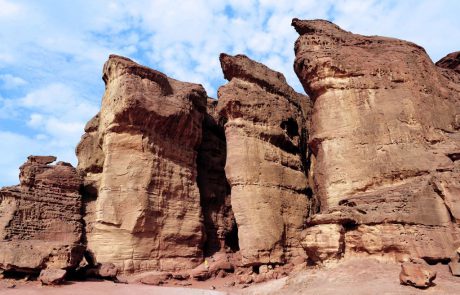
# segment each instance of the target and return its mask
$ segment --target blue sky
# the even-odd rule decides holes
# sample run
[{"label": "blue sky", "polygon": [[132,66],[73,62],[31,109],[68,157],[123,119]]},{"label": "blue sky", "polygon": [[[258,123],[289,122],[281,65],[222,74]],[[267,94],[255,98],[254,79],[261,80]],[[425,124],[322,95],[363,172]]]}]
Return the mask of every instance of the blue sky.
[{"label": "blue sky", "polygon": [[209,95],[215,97],[218,87],[225,83],[217,57],[222,51],[231,54],[243,53],[285,74],[290,84],[299,91],[303,91],[292,69],[294,40],[298,37],[290,23],[293,17],[304,19],[326,18],[347,30],[362,34],[391,36],[412,41],[424,47],[434,62],[452,51],[460,50],[460,1],[411,1],[304,0],[296,1],[262,0],[255,1],[245,0],[212,1],[201,0],[185,1],[160,0],[144,1],[44,0],[38,1],[0,0],[0,186],[18,183],[18,168],[30,154],[55,154],[58,159],[76,164],[74,149],[82,134],[85,123],[98,111],[104,87],[101,77],[102,66],[110,53],[124,55],[150,67],[157,69],[176,79],[204,84]]}]

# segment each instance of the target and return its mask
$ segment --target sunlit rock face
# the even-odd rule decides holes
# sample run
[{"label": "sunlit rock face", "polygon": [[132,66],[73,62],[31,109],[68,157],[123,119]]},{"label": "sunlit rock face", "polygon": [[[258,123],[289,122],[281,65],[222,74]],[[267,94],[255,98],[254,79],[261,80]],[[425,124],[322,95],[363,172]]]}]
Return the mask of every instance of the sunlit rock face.
[{"label": "sunlit rock face", "polygon": [[81,240],[83,231],[82,198],[79,191],[82,181],[75,168],[68,163],[59,162],[55,165],[51,165],[57,158],[52,156],[29,156],[27,162],[20,167],[20,184],[16,186],[5,187],[0,189],[0,269],[7,271],[33,273],[37,274],[44,268],[63,269],[69,269],[76,268],[83,256],[84,248]]},{"label": "sunlit rock face", "polygon": [[313,101],[313,107],[309,145],[314,155],[315,164],[313,171],[316,197],[321,201],[321,212],[309,219],[309,225],[330,224],[344,224],[344,255],[386,254],[398,258],[414,256],[436,260],[450,257],[458,245],[458,214],[460,198],[460,165],[458,160],[460,153],[460,86],[454,55],[444,59],[435,66],[421,46],[403,40],[374,36],[370,37],[352,34],[327,21],[321,20],[305,21],[294,19],[293,25],[300,36],[295,44],[295,58],[294,68],[304,88]]},{"label": "sunlit rock face", "polygon": [[308,196],[307,157],[306,145],[307,139],[308,117],[310,110],[308,97],[295,92],[287,83],[283,75],[242,55],[233,56],[221,54],[220,59],[224,76],[230,82],[220,88],[218,92],[219,101],[217,110],[225,122],[225,132],[227,143],[227,159],[225,170],[231,189],[231,203],[238,228],[239,245],[243,264],[252,265],[271,263],[284,263],[295,256],[304,255],[300,242],[300,235],[312,204]]},{"label": "sunlit rock face", "polygon": [[77,149],[79,168],[85,176],[86,215],[88,248],[98,262],[113,262],[123,271],[129,272],[153,269],[169,270],[191,268],[202,262],[203,242],[203,222],[197,178],[197,153],[202,137],[202,124],[206,108],[207,94],[201,85],[182,82],[172,79],[159,72],[137,64],[126,58],[112,55],[104,65],[103,78],[106,85],[100,113],[88,123],[85,134]]}]

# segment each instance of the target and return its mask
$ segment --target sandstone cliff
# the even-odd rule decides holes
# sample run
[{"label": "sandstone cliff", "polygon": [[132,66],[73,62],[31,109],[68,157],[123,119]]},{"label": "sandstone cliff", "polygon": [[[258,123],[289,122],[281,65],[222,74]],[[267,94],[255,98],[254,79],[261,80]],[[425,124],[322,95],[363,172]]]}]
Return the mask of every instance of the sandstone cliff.
[{"label": "sandstone cliff", "polygon": [[51,156],[30,156],[27,162],[20,167],[20,185],[8,187],[0,189],[0,268],[9,271],[32,273],[38,273],[41,269],[50,268],[68,269],[76,267],[83,256],[84,247],[81,242],[83,228],[82,217],[82,201],[79,191],[82,180],[75,169],[69,163],[59,162],[55,165],[48,165],[57,159]]},{"label": "sandstone cliff", "polygon": [[203,117],[205,113],[207,96],[205,90],[199,85],[182,82],[172,79],[157,71],[141,66],[126,58],[112,55],[104,66],[103,77],[106,87],[100,113],[87,124],[85,134],[77,149],[79,164],[78,168],[85,173],[87,238],[88,248],[98,262],[113,262],[124,272],[158,269],[168,270],[190,268],[202,262],[203,226],[199,192],[197,184],[197,151],[201,142]]},{"label": "sandstone cliff", "polygon": [[20,185],[0,189],[0,270],[36,273],[47,268],[64,278],[65,270],[76,269],[85,252],[88,265],[79,269],[73,274],[95,272],[100,277],[115,279],[116,275],[155,270],[140,281],[146,284],[159,284],[166,280],[206,279],[234,272],[235,281],[243,285],[279,277],[294,269],[306,268],[306,260],[320,264],[326,260],[368,256],[399,261],[422,258],[429,262],[450,261],[452,270],[459,266],[460,223],[460,53],[455,51],[434,64],[420,46],[398,39],[352,34],[325,20],[305,21],[294,19],[292,24],[300,35],[296,43],[294,69],[308,96],[297,93],[288,85],[283,75],[245,56],[221,54],[220,60],[224,76],[229,82],[218,89],[218,100],[209,98],[201,85],[178,81],[123,57],[111,55],[103,68],[105,89],[100,112],[89,121],[77,149],[78,169],[61,162],[50,166],[56,157],[31,156],[21,168]]},{"label": "sandstone cliff", "polygon": [[[294,19],[292,24],[300,35],[295,44],[296,58],[294,68],[305,90],[314,102],[309,143],[314,155],[314,180],[316,197],[321,201],[321,213],[312,217],[308,223],[315,226],[306,231],[306,235],[313,247],[318,247],[323,236],[334,234],[345,242],[337,252],[347,255],[368,254],[395,256],[400,259],[409,256],[421,257],[434,260],[449,258],[459,244],[458,235],[459,170],[460,134],[457,120],[460,113],[460,90],[454,79],[447,79],[439,68],[435,66],[421,47],[412,43],[392,38],[363,36],[350,33],[327,21],[320,20],[306,21]],[[332,228],[327,224],[339,224],[343,226]]]},{"label": "sandstone cliff", "polygon": [[304,255],[299,242],[300,233],[304,226],[312,202],[308,199],[307,154],[306,147],[309,109],[309,98],[296,92],[287,84],[283,75],[247,58],[243,55],[232,56],[221,54],[220,59],[224,76],[229,82],[218,90],[219,102],[217,108],[219,113],[225,121],[225,133],[227,141],[227,161],[225,169],[231,188],[231,203],[237,224],[240,250],[244,265],[255,265],[271,263],[284,263],[292,257]]}]

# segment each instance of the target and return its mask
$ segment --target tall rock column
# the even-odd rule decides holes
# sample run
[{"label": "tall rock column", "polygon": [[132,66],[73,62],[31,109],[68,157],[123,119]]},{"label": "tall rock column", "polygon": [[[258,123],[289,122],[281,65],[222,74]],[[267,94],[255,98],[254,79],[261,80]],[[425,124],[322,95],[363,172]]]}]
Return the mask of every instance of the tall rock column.
[{"label": "tall rock column", "polygon": [[100,114],[90,121],[77,151],[79,167],[84,173],[86,190],[93,199],[87,200],[87,236],[88,248],[99,262],[114,262],[122,271],[129,272],[153,269],[169,270],[191,268],[202,262],[203,226],[199,192],[197,184],[197,153],[202,137],[202,123],[206,108],[207,95],[202,86],[172,79],[159,72],[137,64],[127,58],[111,55],[104,66],[103,77],[106,87]]},{"label": "tall rock column", "polygon": [[309,98],[296,92],[287,84],[283,75],[247,58],[243,55],[232,56],[221,54],[220,59],[224,76],[229,82],[218,90],[219,102],[217,108],[225,123],[225,131],[227,142],[227,160],[225,169],[231,188],[231,202],[238,228],[239,245],[244,265],[257,265],[269,263],[283,263],[291,257],[301,255],[300,235],[309,211],[308,186],[306,166],[307,158],[306,144],[307,128],[307,118],[309,111]]},{"label": "tall rock column", "polygon": [[[327,21],[321,20],[303,21],[294,19],[292,24],[300,35],[295,44],[296,57],[294,68],[304,88],[314,102],[309,143],[315,157],[314,178],[316,195],[321,202],[321,214],[313,216],[309,225],[340,223],[345,227],[345,253],[387,254],[402,257],[410,255],[435,260],[449,258],[458,244],[458,226],[453,223],[456,219],[453,208],[460,199],[455,193],[460,188],[458,155],[460,151],[460,135],[458,121],[460,110],[460,86],[455,80],[455,71],[446,74],[431,61],[422,47],[406,41],[390,38],[374,36],[370,37],[350,33]],[[452,64],[448,61],[440,64]]]}]

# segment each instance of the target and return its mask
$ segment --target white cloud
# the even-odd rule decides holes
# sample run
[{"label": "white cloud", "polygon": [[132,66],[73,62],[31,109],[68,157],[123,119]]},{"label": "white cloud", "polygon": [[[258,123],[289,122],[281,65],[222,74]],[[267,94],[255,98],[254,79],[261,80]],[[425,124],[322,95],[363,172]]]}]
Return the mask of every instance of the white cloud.
[{"label": "white cloud", "polygon": [[369,1],[347,0],[338,2],[335,6],[336,13],[334,21],[345,29],[358,33],[368,35],[380,35],[399,38],[414,42],[424,47],[434,62],[451,52],[460,50],[460,29],[460,19],[457,14],[460,8],[460,2],[451,0],[439,1],[417,1],[413,0],[405,1]]},{"label": "white cloud", "polygon": [[11,99],[7,99],[3,98],[0,94],[0,120],[5,119],[10,119],[15,117],[18,115],[18,111],[16,108],[16,101]]},{"label": "white cloud", "polygon": [[[22,115],[26,115],[25,124],[32,129],[32,136],[17,133],[13,130],[0,130],[0,153],[7,156],[0,160],[0,167],[4,167],[4,171],[0,173],[0,181],[1,185],[15,183],[17,177],[13,177],[17,171],[17,167],[24,162],[27,156],[33,154],[49,154],[56,155],[59,160],[68,161],[76,166],[76,158],[74,154],[74,149],[84,131],[83,130],[85,124],[98,110],[97,104],[79,97],[76,91],[68,86],[59,83],[55,83],[32,91],[23,97],[15,100],[6,100],[8,109],[14,109],[20,113],[15,115],[16,119]],[[0,111],[3,109],[0,103]]]},{"label": "white cloud", "polygon": [[3,156],[0,159],[0,176],[0,183],[3,185],[12,185],[18,183],[19,167],[22,163],[24,163],[28,155],[34,152],[41,152],[42,150],[36,143],[35,141],[23,135],[12,132],[4,131],[0,131],[0,140],[1,144],[0,148]]},{"label": "white cloud", "polygon": [[17,107],[25,108],[32,112],[28,118],[27,125],[36,130],[51,137],[52,140],[60,146],[65,145],[75,146],[83,132],[84,125],[90,118],[98,112],[98,108],[96,104],[79,97],[74,89],[62,84],[51,84],[42,88],[32,91],[22,98],[17,100],[18,104]]},{"label": "white cloud", "polygon": [[74,153],[74,148],[70,148],[70,144],[64,145],[63,144],[50,139],[47,135],[39,134],[35,137],[31,137],[14,132],[0,130],[0,150],[3,156],[0,159],[0,181],[0,185],[13,185],[18,183],[19,168],[27,159],[28,155],[55,155],[60,160],[71,162],[72,164],[76,165],[76,161]]},{"label": "white cloud", "polygon": [[30,115],[30,119],[27,121],[27,125],[33,128],[38,128],[42,126],[43,126],[44,120],[44,119],[43,115],[35,113],[33,113]]},{"label": "white cloud", "polygon": [[13,3],[9,1],[4,0],[0,0],[0,18],[11,18],[13,17],[19,13],[21,9],[21,6],[15,3]]},{"label": "white cloud", "polygon": [[1,76],[0,74],[0,79],[2,87],[6,89],[11,89],[19,87],[24,85],[28,83],[23,79],[19,77],[9,74],[2,74]]}]

